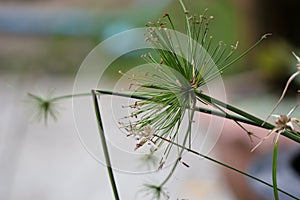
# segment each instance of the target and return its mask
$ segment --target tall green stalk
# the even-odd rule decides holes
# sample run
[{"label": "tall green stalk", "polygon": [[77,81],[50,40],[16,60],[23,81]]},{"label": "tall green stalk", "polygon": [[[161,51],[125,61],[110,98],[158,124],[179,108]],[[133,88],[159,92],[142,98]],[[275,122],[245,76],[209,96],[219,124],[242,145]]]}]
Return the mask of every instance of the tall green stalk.
[{"label": "tall green stalk", "polygon": [[94,105],[95,112],[98,125],[99,133],[102,145],[104,155],[106,164],[107,170],[109,177],[115,200],[119,200],[120,199],[119,196],[115,180],[112,167],[111,164],[108,148],[106,139],[103,127],[103,125],[100,112],[99,105],[96,92],[95,90],[91,90],[92,94]]},{"label": "tall green stalk", "polygon": [[274,198],[275,200],[279,200],[278,190],[277,183],[277,163],[278,147],[278,140],[277,140],[274,145],[273,153],[272,170],[272,176],[273,188]]}]

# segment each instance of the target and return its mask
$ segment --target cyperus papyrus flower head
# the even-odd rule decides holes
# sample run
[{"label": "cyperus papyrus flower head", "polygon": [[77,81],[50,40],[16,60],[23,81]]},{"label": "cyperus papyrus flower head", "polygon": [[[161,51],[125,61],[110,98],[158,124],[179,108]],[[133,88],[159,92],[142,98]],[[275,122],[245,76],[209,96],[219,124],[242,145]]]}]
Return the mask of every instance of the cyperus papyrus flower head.
[{"label": "cyperus papyrus flower head", "polygon": [[[267,139],[272,135],[275,134],[274,142],[275,144],[278,140],[281,133],[285,131],[289,131],[295,134],[300,134],[298,133],[298,129],[300,126],[299,119],[298,119],[294,117],[290,117],[291,113],[299,106],[295,106],[287,115],[282,115],[284,114],[278,115],[271,115],[275,117],[276,117],[275,123],[275,127],[271,130],[269,132],[266,136],[262,138],[260,142],[254,147],[252,148],[251,152],[252,152],[256,149]],[[297,127],[294,126],[296,125]]]}]

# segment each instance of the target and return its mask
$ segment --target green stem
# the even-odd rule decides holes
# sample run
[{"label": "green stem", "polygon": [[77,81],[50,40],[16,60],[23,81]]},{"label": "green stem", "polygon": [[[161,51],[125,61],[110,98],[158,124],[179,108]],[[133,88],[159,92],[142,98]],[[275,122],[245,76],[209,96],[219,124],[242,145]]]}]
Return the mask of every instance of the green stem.
[{"label": "green stem", "polygon": [[273,154],[272,172],[272,176],[273,188],[274,198],[275,200],[279,200],[278,190],[277,183],[277,163],[278,147],[278,141],[276,141],[274,145]]},{"label": "green stem", "polygon": [[[261,127],[261,125],[257,123],[247,119],[243,117],[238,116],[233,114],[226,113],[214,110],[202,107],[196,106],[194,111],[201,112],[206,114],[210,114],[221,117],[224,117],[231,120],[234,120],[251,125]],[[151,98],[145,97],[139,95],[135,95],[127,93],[122,93],[114,92],[106,90],[96,90],[97,93],[102,94],[117,96],[131,98],[133,98],[141,100],[147,100],[151,101]]]},{"label": "green stem", "polygon": [[[270,130],[274,128],[274,125],[271,124],[266,122],[263,124],[264,120],[261,119],[242,110],[218,100],[204,94],[200,92],[194,91],[196,92],[196,96],[209,102],[212,102],[220,106],[229,110],[238,115],[231,114],[209,109],[207,108],[195,106],[195,111],[222,117],[232,120],[255,126],[266,129]],[[133,98],[141,100],[147,100],[151,101],[151,98],[147,97],[144,97],[140,95],[136,95],[131,93],[123,93],[115,92],[108,90],[94,90],[96,94],[101,94],[117,96],[129,98]],[[80,94],[74,94],[56,97],[51,99],[51,101],[54,101],[68,98],[85,96],[89,96],[92,94],[88,93],[82,93]],[[287,131],[283,132],[281,134],[292,140],[296,142],[300,143],[300,137],[297,135]]]},{"label": "green stem", "polygon": [[[242,117],[236,115],[225,113],[218,111],[202,107],[196,106],[195,109],[195,111],[200,112],[207,114],[216,115],[214,116],[224,117],[228,119],[234,120],[245,123],[247,124],[261,127],[260,125],[254,122]],[[151,101],[151,98],[145,97],[139,95],[135,95],[128,93],[123,93],[115,92],[107,90],[96,90],[94,91],[98,94],[110,95],[123,97],[139,99],[140,100],[147,100]],[[50,100],[51,102],[61,100],[70,98],[77,97],[91,96],[91,93],[80,93],[78,94],[72,94],[61,96],[55,97]]]},{"label": "green stem", "polygon": [[[249,174],[245,172],[235,168],[210,157],[200,153],[192,149],[188,148],[184,146],[174,142],[158,135],[154,135],[157,137],[163,140],[181,148],[191,153],[196,155],[213,162],[231,170],[235,171],[241,174],[259,182],[263,184],[272,188],[273,188],[273,185],[263,180]],[[289,193],[279,188],[277,188],[277,190],[290,197],[297,200],[300,200],[298,197],[296,197]]]},{"label": "green stem", "polygon": [[119,196],[115,180],[113,172],[111,165],[108,149],[105,135],[103,127],[103,125],[100,112],[97,96],[95,90],[91,90],[92,94],[96,116],[98,125],[99,133],[101,141],[105,159],[108,173],[109,175],[111,185],[115,199],[115,200],[119,200],[120,199]]},{"label": "green stem", "polygon": [[[195,91],[197,97],[198,97],[201,99],[203,99],[208,102],[213,102],[213,103],[218,105],[239,115],[245,118],[254,122],[256,126],[270,130],[274,128],[274,125],[271,124],[266,122],[263,125],[264,120],[261,119],[242,110],[235,107],[231,105],[216,99],[206,95],[201,92],[197,91]],[[297,135],[293,133],[286,131],[281,134],[296,142],[300,143],[300,137]]]},{"label": "green stem", "polygon": [[[227,118],[230,119],[235,120],[252,125],[257,126],[261,126],[256,123],[252,121],[240,117],[232,114],[226,114],[222,112],[202,107],[196,106],[195,109],[195,111],[201,112]],[[115,92],[108,90],[96,90],[94,91],[98,94],[110,95],[123,97],[139,99],[140,100],[147,100],[151,101],[151,98],[141,96],[128,93],[123,93]],[[61,96],[55,97],[50,100],[53,101],[61,100],[69,98],[76,97],[90,96],[92,94],[90,93],[80,93],[78,94],[72,94]]]},{"label": "green stem", "polygon": [[67,95],[56,97],[51,99],[52,103],[54,101],[65,99],[76,97],[89,96],[92,94],[90,93],[81,93],[77,94],[73,94]]},{"label": "green stem", "polygon": [[188,61],[188,63],[191,63],[192,59],[193,58],[189,56],[192,55],[192,49],[193,49],[192,40],[191,29],[188,17],[188,14],[185,12],[188,12],[183,2],[181,1],[183,0],[179,0],[180,3],[185,14],[185,18],[187,27],[188,45],[188,47],[192,48],[191,49],[188,49],[188,54],[191,53],[189,54],[191,55],[187,55]]}]

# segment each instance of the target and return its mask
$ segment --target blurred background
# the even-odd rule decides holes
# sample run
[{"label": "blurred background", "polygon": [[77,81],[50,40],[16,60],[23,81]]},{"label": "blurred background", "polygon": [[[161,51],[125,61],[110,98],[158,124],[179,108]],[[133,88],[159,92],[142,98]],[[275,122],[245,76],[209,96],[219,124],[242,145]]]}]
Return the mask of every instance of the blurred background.
[{"label": "blurred background", "polygon": [[[1,105],[0,120],[0,199],[11,200],[42,199],[46,200],[63,199],[113,199],[104,167],[93,160],[83,149],[76,135],[73,119],[71,101],[63,101],[59,106],[60,110],[57,122],[50,121],[46,126],[31,119],[31,115],[34,111],[26,96],[27,92],[45,95],[55,88],[55,95],[71,94],[75,77],[80,65],[90,51],[103,40],[117,33],[134,28],[142,27],[149,21],[154,21],[168,11],[179,30],[184,30],[184,22],[180,4],[175,0],[89,0],[85,1],[73,0],[21,0],[0,0],[0,101]],[[296,69],[296,61],[291,52],[300,55],[300,14],[297,10],[300,6],[300,1],[290,0],[276,2],[269,0],[202,0],[198,1],[184,0],[191,13],[201,13],[208,7],[208,15],[213,15],[214,19],[210,25],[210,29],[215,41],[223,41],[230,45],[240,41],[238,51],[242,52],[266,33],[273,33],[270,37],[241,61],[229,68],[223,76],[227,92],[228,101],[263,118],[272,108],[284,87],[286,80]],[[244,177],[204,160],[191,161],[189,170],[181,166],[175,179],[168,186],[173,199],[240,199],[273,199],[261,196]],[[252,143],[235,125],[228,122],[219,141],[210,155],[243,170],[248,170],[256,159],[272,147],[270,140],[256,152],[250,154],[250,150],[257,140]],[[118,58],[107,71],[104,87],[109,87],[120,78],[119,70],[125,71],[144,62],[137,52],[131,52]],[[144,181],[153,178],[153,174],[147,176],[117,173],[123,199],[143,199],[134,195]],[[288,92],[288,97],[278,109],[279,113],[287,113],[297,102],[298,79],[293,82]],[[124,43],[107,49],[109,54],[117,53]],[[262,136],[268,132],[254,128],[257,135]],[[86,129],[91,134],[97,134],[96,127]],[[283,145],[294,146],[292,142],[282,140]],[[94,120],[92,112],[90,120]]]}]

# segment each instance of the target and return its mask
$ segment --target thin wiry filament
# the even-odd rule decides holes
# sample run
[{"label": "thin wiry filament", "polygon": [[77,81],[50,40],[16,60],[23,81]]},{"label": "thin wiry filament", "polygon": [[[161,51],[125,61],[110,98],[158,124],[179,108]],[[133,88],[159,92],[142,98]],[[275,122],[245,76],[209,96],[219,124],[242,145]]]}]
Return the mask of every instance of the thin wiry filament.
[{"label": "thin wiry filament", "polygon": [[296,72],[290,76],[290,77],[287,82],[283,91],[280,98],[275,105],[270,113],[264,121],[262,125],[262,127],[265,123],[270,117],[277,108],[285,96],[286,93],[290,84],[294,79],[295,77],[299,75],[300,71],[298,71]]}]

